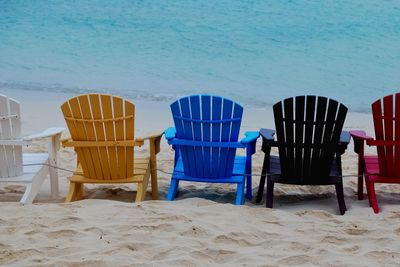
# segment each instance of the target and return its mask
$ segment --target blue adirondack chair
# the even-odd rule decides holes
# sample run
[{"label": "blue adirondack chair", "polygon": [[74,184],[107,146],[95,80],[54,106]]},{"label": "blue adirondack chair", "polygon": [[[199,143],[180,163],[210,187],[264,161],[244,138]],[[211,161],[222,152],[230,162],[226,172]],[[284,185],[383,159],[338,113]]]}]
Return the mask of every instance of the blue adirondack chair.
[{"label": "blue adirondack chair", "polygon": [[[196,182],[221,183],[237,183],[236,204],[241,205],[243,201],[245,182],[247,176],[246,198],[251,199],[252,194],[251,181],[251,157],[255,152],[256,141],[259,136],[259,132],[246,132],[245,137],[240,142],[238,139],[243,110],[242,106],[227,99],[218,96],[202,95],[195,95],[184,97],[171,104],[171,109],[174,121],[175,128],[168,128],[165,132],[166,139],[175,151],[174,170],[167,199],[172,201],[176,195],[180,180]],[[236,156],[236,148],[246,149],[246,156]]]}]

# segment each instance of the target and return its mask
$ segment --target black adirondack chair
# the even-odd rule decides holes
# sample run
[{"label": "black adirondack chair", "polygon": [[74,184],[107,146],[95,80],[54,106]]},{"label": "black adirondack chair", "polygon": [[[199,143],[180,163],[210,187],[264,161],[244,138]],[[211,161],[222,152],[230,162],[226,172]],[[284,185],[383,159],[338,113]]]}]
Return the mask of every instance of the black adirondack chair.
[{"label": "black adirondack chair", "polygon": [[[337,197],[341,214],[345,214],[346,208],[344,199],[341,162],[341,156],[345,151],[350,140],[350,134],[342,131],[348,108],[334,100],[323,97],[311,96],[298,96],[293,98],[289,98],[277,103],[273,107],[276,131],[276,141],[274,130],[266,129],[261,129],[260,133],[263,140],[262,149],[265,155],[256,203],[261,203],[266,177],[267,179],[266,206],[272,209],[274,184],[278,183],[302,185],[335,185]],[[278,147],[279,157],[270,155],[271,147]]]}]

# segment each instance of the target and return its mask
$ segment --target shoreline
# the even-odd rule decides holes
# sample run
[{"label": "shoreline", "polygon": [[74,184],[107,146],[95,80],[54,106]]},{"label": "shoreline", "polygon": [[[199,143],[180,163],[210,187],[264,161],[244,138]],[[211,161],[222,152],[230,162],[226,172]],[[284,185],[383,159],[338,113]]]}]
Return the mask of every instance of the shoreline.
[{"label": "shoreline", "polygon": [[[47,108],[57,113],[47,117],[52,119],[49,123],[55,124],[52,126],[65,127],[65,123],[60,110],[61,104],[70,98],[79,94],[70,93],[35,91],[19,89],[4,90],[0,93],[15,99],[21,103],[21,108],[23,124],[28,124],[26,130],[30,131],[35,130],[39,130],[44,127],[46,123],[42,121],[35,125],[29,125],[34,118],[47,115]],[[136,117],[137,129],[141,129],[141,126],[150,126],[149,131],[153,131],[160,130],[158,126],[164,127],[165,129],[173,124],[169,108],[169,106],[174,100],[170,101],[164,100],[157,101],[147,100],[130,100],[136,105]],[[268,106],[261,108],[244,105],[244,111],[242,123],[242,131],[252,130],[256,131],[262,128],[274,128],[272,106]],[[371,113],[354,112],[349,111],[345,120],[344,130],[364,130],[373,135],[373,126]],[[44,107],[41,105],[37,106],[37,104],[43,102],[45,99],[48,106]]]}]

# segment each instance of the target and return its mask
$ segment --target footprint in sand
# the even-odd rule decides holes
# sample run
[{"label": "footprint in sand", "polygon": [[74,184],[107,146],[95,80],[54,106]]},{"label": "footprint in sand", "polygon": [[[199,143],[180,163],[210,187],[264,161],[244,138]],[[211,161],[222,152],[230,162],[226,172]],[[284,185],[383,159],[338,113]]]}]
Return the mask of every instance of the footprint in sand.
[{"label": "footprint in sand", "polygon": [[320,241],[324,243],[338,244],[342,244],[346,242],[347,242],[347,240],[343,238],[341,238],[334,236],[327,236],[325,237]]},{"label": "footprint in sand", "polygon": [[67,224],[68,225],[72,223],[77,223],[83,220],[78,217],[70,216],[70,217],[59,219],[61,220],[57,220],[55,224],[58,225],[58,226]]},{"label": "footprint in sand", "polygon": [[372,231],[365,229],[355,224],[351,224],[347,223],[346,224],[339,226],[342,230],[344,232],[349,235],[357,236],[359,235],[363,235]]},{"label": "footprint in sand", "polygon": [[40,231],[38,230],[31,230],[26,232],[23,234],[29,236],[34,235],[40,233]]},{"label": "footprint in sand", "polygon": [[349,252],[355,252],[359,251],[360,247],[356,245],[350,247],[346,247],[342,249],[341,250],[346,253]]},{"label": "footprint in sand", "polygon": [[385,251],[373,251],[366,253],[365,256],[378,262],[386,261],[384,262],[392,261],[390,262],[397,265],[395,266],[399,266],[400,264],[400,253],[399,253],[392,251],[393,252]]},{"label": "footprint in sand", "polygon": [[28,249],[16,250],[8,249],[5,253],[5,255],[1,257],[1,260],[2,264],[12,263],[12,262],[26,258],[40,257],[44,254],[40,251],[36,249]]},{"label": "footprint in sand", "polygon": [[394,231],[396,235],[400,236],[400,228],[399,228]]},{"label": "footprint in sand", "polygon": [[242,237],[236,237],[232,236],[232,233],[231,233],[227,235],[218,235],[215,239],[214,237],[214,241],[216,244],[233,245],[234,245],[242,247],[248,246],[247,247],[251,246],[255,246],[257,244],[248,241],[245,237],[241,238]]},{"label": "footprint in sand", "polygon": [[343,230],[345,231],[345,232],[350,235],[362,235],[366,233],[369,233],[370,231],[366,229],[354,228],[348,228]]},{"label": "footprint in sand", "polygon": [[312,248],[312,247],[302,243],[295,241],[290,243],[290,249],[291,251],[306,252],[310,251]]},{"label": "footprint in sand", "polygon": [[69,237],[73,237],[80,234],[78,233],[80,232],[70,229],[62,229],[64,230],[53,231],[46,234],[48,236],[46,237],[52,238]]},{"label": "footprint in sand", "polygon": [[320,219],[329,219],[333,218],[333,215],[327,212],[321,211],[303,211],[299,212],[296,212],[296,215],[299,215],[301,217],[309,215],[315,217],[319,218]]},{"label": "footprint in sand", "polygon": [[302,265],[308,263],[310,263],[311,259],[312,258],[306,255],[295,255],[297,256],[292,256],[284,258],[278,261],[278,264],[279,266],[284,265],[295,266]]},{"label": "footprint in sand", "polygon": [[208,259],[217,263],[225,263],[233,260],[237,257],[234,257],[237,253],[233,251],[225,250],[221,249],[217,250],[213,249],[210,249],[206,248],[208,249],[199,250],[191,252],[190,255],[191,257],[204,261],[204,259]]},{"label": "footprint in sand", "polygon": [[205,236],[207,235],[207,231],[202,228],[198,226],[191,226],[190,229],[189,229],[185,231],[180,233],[183,236],[187,236],[196,237]]}]

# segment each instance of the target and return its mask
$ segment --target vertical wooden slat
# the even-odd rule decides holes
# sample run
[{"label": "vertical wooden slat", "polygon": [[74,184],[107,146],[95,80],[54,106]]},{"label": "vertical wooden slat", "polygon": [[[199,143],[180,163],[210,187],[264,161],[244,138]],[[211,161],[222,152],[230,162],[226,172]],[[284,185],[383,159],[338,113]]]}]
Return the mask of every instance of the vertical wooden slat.
[{"label": "vertical wooden slat", "polygon": [[[219,171],[219,166],[220,148],[214,146],[211,150],[211,177],[216,178],[219,174],[218,169]],[[212,99],[212,120],[221,120],[222,103],[222,99],[221,97],[213,96]],[[221,123],[212,123],[212,141],[215,142],[220,142],[221,140]]]},{"label": "vertical wooden slat", "polygon": [[311,160],[312,147],[313,137],[313,132],[314,124],[313,126],[315,112],[316,98],[315,96],[307,96],[306,99],[306,110],[305,131],[305,135],[303,163],[303,169],[304,177],[305,179],[309,179],[311,177],[312,173],[311,164],[310,166]]},{"label": "vertical wooden slat", "polygon": [[[337,150],[337,145],[340,141],[340,137],[343,129],[344,124],[348,109],[342,104],[340,104],[337,113],[336,121],[334,127],[331,140],[331,146],[329,146],[329,151],[330,151],[327,158],[326,159],[326,174],[329,175],[329,171],[332,163],[335,157]],[[340,158],[337,164],[341,164]],[[341,165],[340,167],[340,172],[341,170]]]},{"label": "vertical wooden slat", "polygon": [[287,177],[287,165],[286,146],[282,144],[286,142],[285,138],[285,134],[283,118],[283,113],[282,102],[278,102],[273,106],[273,110],[275,121],[275,125],[276,133],[278,144],[278,149],[281,168],[282,176]]},{"label": "vertical wooden slat", "polygon": [[[116,147],[114,146],[108,146],[107,149],[108,155],[108,159],[110,163],[111,175],[111,179],[119,179],[118,162],[117,158]],[[112,100],[110,95],[101,95],[101,105],[103,113],[103,118],[106,119],[111,119],[114,117],[113,112]],[[113,121],[106,121],[105,123],[104,121],[106,141],[115,141],[115,126]]]},{"label": "vertical wooden slat", "polygon": [[[187,146],[185,151],[190,162],[188,168],[189,166],[189,175],[192,176],[196,176],[197,171],[197,167],[195,159],[195,154],[194,147],[188,146]],[[185,97],[180,100],[181,113],[183,118],[192,118],[191,115],[189,101],[189,97]],[[187,140],[193,140],[193,134],[192,123],[188,120],[183,120],[184,135],[184,139]],[[201,168],[201,166],[198,167]]]},{"label": "vertical wooden slat", "polygon": [[[92,154],[91,156],[90,148],[82,148],[82,152],[80,156],[85,158],[85,162],[87,167],[87,175],[91,178],[96,178],[95,166],[93,163]],[[81,119],[83,118],[82,111],[77,97],[70,99],[69,103],[70,105],[71,111],[74,118]],[[84,123],[83,122],[78,120],[79,121],[75,121],[76,133],[75,132],[76,135],[75,140],[86,141],[87,139],[87,135]]]},{"label": "vertical wooden slat", "polygon": [[340,139],[340,136],[342,132],[345,120],[348,110],[343,104],[340,104],[337,113],[336,120],[332,134],[331,142],[334,144],[335,144],[339,143]]},{"label": "vertical wooden slat", "polygon": [[[196,165],[197,166],[196,171],[196,177],[204,177],[204,173],[203,152],[203,148],[201,147],[195,147],[194,149]],[[192,118],[196,120],[200,120],[201,119],[200,114],[200,98],[197,94],[196,96],[191,96],[190,99],[190,105],[192,116]],[[202,141],[201,123],[199,122],[193,121],[192,123],[194,136],[194,140],[198,141]]]},{"label": "vertical wooden slat", "polygon": [[[219,170],[218,177],[225,177],[227,169],[231,169],[231,166],[233,166],[233,162],[229,162],[227,161],[228,157],[227,156],[229,149],[227,148],[220,148],[220,161],[219,165],[220,169]],[[222,120],[227,119],[232,119],[233,103],[231,100],[223,99],[222,118]],[[229,122],[224,122],[220,125],[222,126],[221,133],[221,141],[224,142],[228,142],[230,139],[231,130],[231,126],[232,122],[228,121]]]},{"label": "vertical wooden slat", "polygon": [[[384,124],[384,137],[385,135],[384,140],[389,141],[393,141],[393,126],[394,122],[393,117],[393,95],[389,95],[389,96],[384,97],[383,102],[384,100],[384,120],[383,118]],[[384,146],[386,154],[386,166],[387,176],[392,177],[393,177],[394,173],[393,166],[394,161],[393,152],[393,147],[395,147],[391,145],[388,145]]]},{"label": "vertical wooden slat", "polygon": [[314,141],[313,139],[314,148],[312,154],[311,163],[311,167],[316,173],[315,177],[313,178],[319,179],[318,175],[319,171],[315,170],[322,168],[321,163],[323,164],[320,159],[322,148],[322,139],[325,126],[325,118],[327,106],[327,98],[323,97],[318,97],[317,102],[317,110],[315,124]]},{"label": "vertical wooden slat", "polygon": [[[174,122],[176,129],[176,134],[177,138],[185,139],[185,134],[183,125],[183,121],[179,118],[182,116],[181,111],[179,100],[171,104],[171,111],[173,115]],[[190,169],[189,165],[190,163],[190,159],[188,158],[187,147],[185,146],[177,146],[180,151],[180,155],[182,158],[184,169],[185,176],[186,175],[190,175]]]},{"label": "vertical wooden slat", "polygon": [[296,124],[295,131],[295,137],[296,135],[295,142],[296,143],[295,150],[295,172],[302,177],[304,175],[303,172],[303,147],[304,139],[303,141],[304,135],[304,123],[303,123],[305,119],[304,117],[305,109],[305,96],[299,96],[295,98],[295,118],[297,122]]},{"label": "vertical wooden slat", "polygon": [[[134,148],[132,147],[127,147],[126,150],[127,173],[127,177],[129,177],[133,175],[134,170],[133,165],[134,167]],[[135,132],[134,125],[135,121],[134,117],[133,118],[127,119],[125,122],[125,134],[126,140],[134,140],[134,130]],[[134,104],[128,101],[125,101],[125,116],[133,116],[135,115],[135,108]]]},{"label": "vertical wooden slat", "polygon": [[[79,161],[82,167],[82,169],[85,175],[89,176],[90,175],[87,164],[86,163],[86,158],[84,154],[84,149],[80,147],[76,147],[75,150],[77,154],[78,161]],[[77,140],[82,140],[79,133],[75,122],[71,120],[66,120],[66,123],[70,133],[72,139]],[[68,117],[69,118],[73,117],[73,115],[70,106],[70,101],[64,103],[61,107],[64,117]]]},{"label": "vertical wooden slat", "polygon": [[[315,174],[317,176],[325,175],[323,176],[329,175],[330,167],[332,162],[330,157],[333,157],[333,149],[337,148],[332,146],[338,144],[332,144],[333,132],[335,126],[338,108],[338,102],[330,99],[328,103],[328,108],[326,116],[326,122],[325,126],[321,152],[319,168]],[[340,137],[340,132],[339,135]]]},{"label": "vertical wooden slat", "polygon": [[[125,147],[117,147],[118,170],[119,179],[123,179],[127,177],[126,168],[126,154]],[[113,97],[114,118],[119,118],[123,117],[124,113],[123,106],[123,99],[119,97]],[[125,140],[125,136],[124,121],[122,120],[116,120],[115,123],[115,130],[116,140]]]},{"label": "vertical wooden slat", "polygon": [[[107,148],[102,146],[98,148],[99,152],[99,159],[101,163],[101,166],[103,174],[103,179],[107,180],[111,179],[111,172],[110,163],[108,159]],[[96,94],[90,94],[89,97],[92,112],[92,116],[94,120],[99,120],[103,119],[100,101],[100,95]],[[96,136],[97,141],[104,141],[106,140],[105,135],[104,123],[102,122],[95,122],[94,125]]]},{"label": "vertical wooden slat", "polygon": [[294,126],[293,117],[294,119],[293,110],[294,112],[293,103],[293,98],[288,98],[283,101],[284,111],[284,118],[285,118],[284,122],[285,130],[286,150],[287,160],[287,164],[286,168],[288,168],[287,173],[288,177],[294,177],[295,175],[294,154],[294,140],[295,142],[294,133]]},{"label": "vertical wooden slat", "polygon": [[[91,156],[94,168],[95,174],[95,178],[98,179],[104,179],[101,162],[100,161],[100,157],[98,147],[94,147],[88,149]],[[91,109],[90,107],[88,95],[82,95],[78,97],[78,98],[82,113],[82,116],[84,119],[91,120],[93,119]],[[86,130],[86,140],[91,141],[96,141],[96,136],[94,126],[92,122],[84,122],[84,126]]]},{"label": "vertical wooden slat", "polygon": [[[210,120],[211,118],[211,97],[207,95],[203,95],[201,98],[202,112],[202,119],[205,120]],[[204,159],[203,160],[204,172],[204,176],[206,177],[210,177],[211,173],[211,160],[210,151],[211,153],[210,147],[204,147],[203,150]],[[203,136],[203,141],[211,141],[211,127],[210,123],[205,123],[204,121],[202,124]]]},{"label": "vertical wooden slat", "polygon": [[[8,173],[9,177],[13,177],[16,176],[16,165],[14,155],[14,146],[5,146],[6,155],[7,161]],[[4,122],[6,122],[6,128],[4,132],[3,130],[4,139],[8,139],[10,140],[14,139],[12,128],[13,125],[12,122],[16,118],[10,118],[3,121]],[[16,115],[11,113],[10,108],[10,99],[7,99],[7,103],[5,107],[7,116]]]},{"label": "vertical wooden slat", "polygon": [[[400,93],[397,93],[395,96],[395,118],[394,122],[395,126],[395,139],[396,141],[400,141]],[[400,168],[395,166],[400,166],[400,147],[398,144],[395,148],[394,175],[396,178],[400,178]]]},{"label": "vertical wooden slat", "polygon": [[[232,125],[231,132],[230,141],[234,142],[238,141],[241,123],[241,121],[243,113],[243,107],[235,103],[233,111],[233,118],[236,119],[241,119],[233,122]],[[236,153],[236,148],[229,148],[228,152],[227,161],[228,163],[229,161],[229,168],[226,168],[226,172],[225,176],[231,175],[233,170],[234,161]]]},{"label": "vertical wooden slat", "polygon": [[[382,117],[382,109],[381,100],[378,100],[372,104],[372,109],[373,115],[376,140],[384,140],[383,120]],[[381,175],[383,176],[387,176],[386,165],[386,159],[385,150],[383,146],[377,146],[378,159],[379,165],[379,170]]]},{"label": "vertical wooden slat", "polygon": [[[16,139],[20,139],[21,137],[21,120],[20,103],[17,101],[13,99],[9,98],[10,109],[10,113],[13,114],[17,115],[19,117],[11,119],[12,131],[12,136]],[[23,172],[22,151],[22,146],[14,146],[14,153],[16,176],[21,175]]]},{"label": "vertical wooden slat", "polygon": [[[9,155],[12,151],[10,146],[0,146],[0,169],[1,177],[5,178],[10,177],[9,169],[8,164],[8,159]],[[0,120],[1,131],[0,132],[1,136],[0,137],[1,139],[6,140],[10,139],[11,135],[11,127],[10,122],[7,118],[6,120]],[[8,99],[6,96],[0,95],[0,116],[8,116],[9,114],[8,103]]]}]

